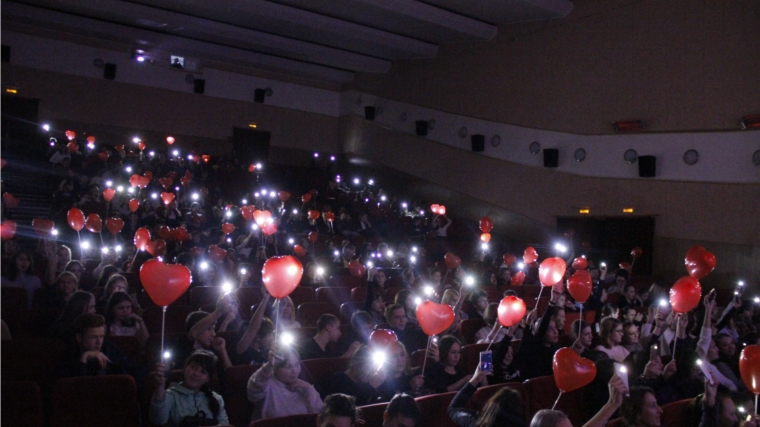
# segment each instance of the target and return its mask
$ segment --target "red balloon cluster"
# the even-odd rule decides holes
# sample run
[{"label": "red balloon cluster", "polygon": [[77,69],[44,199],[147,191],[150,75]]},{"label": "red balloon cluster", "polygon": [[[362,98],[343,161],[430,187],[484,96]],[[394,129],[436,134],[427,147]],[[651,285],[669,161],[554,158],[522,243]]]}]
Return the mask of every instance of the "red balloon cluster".
[{"label": "red balloon cluster", "polygon": [[502,258],[505,265],[511,266],[512,265],[516,262],[516,256],[510,253],[505,253]]},{"label": "red balloon cluster", "polygon": [[497,310],[498,319],[501,325],[505,327],[510,327],[519,323],[523,318],[525,316],[526,308],[525,302],[521,299],[514,296],[507,296],[501,300]]},{"label": "red balloon cluster", "polygon": [[643,253],[643,252],[642,248],[638,247],[634,247],[631,252],[631,255],[633,259],[637,259],[641,257]]},{"label": "red balloon cluster", "polygon": [[588,268],[588,262],[586,258],[584,257],[578,257],[573,260],[572,267],[575,270],[584,270]]},{"label": "red balloon cluster", "polygon": [[136,212],[139,208],[140,204],[138,200],[133,198],[133,199],[130,200],[128,204],[130,212]]},{"label": "red balloon cluster", "polygon": [[696,278],[689,276],[684,276],[677,280],[670,291],[670,302],[675,313],[685,313],[695,308],[699,303],[701,299],[701,287],[699,282]]},{"label": "red balloon cluster", "polygon": [[159,239],[152,241],[148,242],[145,249],[148,253],[155,257],[161,256],[165,254],[166,250],[166,241],[163,239]]},{"label": "red balloon cluster", "polygon": [[324,217],[326,221],[331,223],[334,222],[335,218],[335,214],[332,212],[326,212],[324,215]]},{"label": "red balloon cluster", "polygon": [[142,227],[137,229],[134,236],[134,243],[136,248],[141,251],[145,251],[148,244],[151,240],[151,237],[149,229]]},{"label": "red balloon cluster", "polygon": [[489,233],[482,233],[480,237],[480,240],[485,243],[486,243],[490,242],[491,238],[491,234]]},{"label": "red balloon cluster", "polygon": [[266,225],[272,222],[272,216],[270,211],[266,210],[263,211],[259,210],[255,210],[253,213],[254,220],[258,226],[262,228]]},{"label": "red balloon cluster", "polygon": [[97,214],[93,213],[88,215],[84,224],[86,229],[93,233],[100,233],[103,225],[102,220]]},{"label": "red balloon cluster", "polygon": [[274,298],[284,298],[294,291],[301,279],[303,274],[303,269],[302,264],[294,257],[290,256],[270,257],[265,263],[262,270],[262,279],[265,287]]},{"label": "red balloon cluster", "polygon": [[417,306],[416,312],[416,316],[421,328],[426,335],[431,336],[439,334],[447,330],[454,323],[455,315],[453,310],[450,305],[440,304],[427,300]]},{"label": "red balloon cluster", "polygon": [[296,246],[295,244],[293,250],[296,255],[300,257],[304,257],[305,256],[307,252],[305,248],[302,246],[297,244]]},{"label": "red balloon cluster", "polygon": [[273,234],[277,232],[277,225],[273,223],[268,223],[261,227],[262,233],[268,236]]},{"label": "red balloon cluster", "polygon": [[246,221],[251,221],[254,217],[253,215],[256,210],[254,206],[247,205],[240,208],[241,214]]},{"label": "red balloon cluster", "polygon": [[309,203],[309,201],[311,201],[312,196],[310,193],[306,193],[301,196],[301,200],[303,204]]},{"label": "red balloon cluster", "polygon": [[192,280],[190,270],[186,267],[179,264],[174,265],[166,264],[157,260],[153,259],[147,261],[141,266],[139,274],[142,284],[151,299],[156,305],[165,307],[177,300],[189,287]]},{"label": "red balloon cluster", "polygon": [[233,224],[229,223],[223,223],[221,227],[222,231],[227,235],[228,235],[234,232],[235,228],[235,227]]},{"label": "red balloon cluster", "polygon": [[210,245],[208,250],[209,254],[209,258],[213,261],[217,262],[221,261],[226,258],[227,254],[227,251],[221,248],[217,245]]},{"label": "red balloon cluster", "polygon": [[566,270],[566,263],[562,258],[556,257],[546,259],[540,264],[539,271],[539,279],[543,286],[554,286],[562,280]]},{"label": "red balloon cluster", "polygon": [[320,215],[319,211],[313,209],[308,211],[308,218],[311,220],[315,220],[319,218],[320,216]]},{"label": "red balloon cluster", "polygon": [[174,200],[175,196],[173,193],[167,192],[162,192],[161,194],[161,198],[165,205],[168,205]]},{"label": "red balloon cluster", "polygon": [[590,383],[594,380],[597,371],[596,366],[590,359],[583,358],[570,348],[566,347],[558,350],[555,354],[553,360],[553,373],[556,385],[562,392],[566,393],[580,388]]},{"label": "red balloon cluster", "polygon": [[41,218],[35,218],[32,222],[32,226],[35,232],[38,236],[42,238],[46,238],[50,236],[55,224],[52,220]]},{"label": "red balloon cluster", "polygon": [[106,220],[106,227],[112,235],[116,235],[116,234],[120,233],[124,226],[124,222],[122,218],[118,217],[111,217]]},{"label": "red balloon cluster", "polygon": [[432,204],[430,208],[431,212],[438,215],[445,215],[446,213],[446,208],[444,205]]},{"label": "red balloon cluster", "polygon": [[174,179],[168,176],[162,178],[160,178],[159,181],[163,188],[168,191],[169,189],[172,185],[174,181]]},{"label": "red balloon cluster", "polygon": [[512,276],[510,280],[510,285],[513,286],[517,287],[518,286],[522,286],[524,282],[526,277],[524,273],[525,272],[519,271]]},{"label": "red balloon cluster", "polygon": [[149,185],[151,179],[147,176],[141,176],[137,174],[133,174],[130,178],[129,182],[130,182],[131,187],[144,189],[145,188]]}]

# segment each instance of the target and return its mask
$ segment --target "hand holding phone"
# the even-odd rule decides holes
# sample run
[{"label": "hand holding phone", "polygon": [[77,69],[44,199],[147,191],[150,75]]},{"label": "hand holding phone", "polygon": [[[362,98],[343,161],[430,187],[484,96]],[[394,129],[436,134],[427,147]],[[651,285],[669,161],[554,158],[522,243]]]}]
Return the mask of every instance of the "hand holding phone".
[{"label": "hand holding phone", "polygon": [[480,352],[480,370],[488,375],[493,375],[493,360],[492,351],[486,351]]},{"label": "hand holding phone", "polygon": [[[630,388],[629,387],[629,383],[627,369],[623,364],[618,363],[614,363],[614,368],[615,372],[625,385],[626,389]],[[630,394],[626,392],[626,396],[630,396]]]}]

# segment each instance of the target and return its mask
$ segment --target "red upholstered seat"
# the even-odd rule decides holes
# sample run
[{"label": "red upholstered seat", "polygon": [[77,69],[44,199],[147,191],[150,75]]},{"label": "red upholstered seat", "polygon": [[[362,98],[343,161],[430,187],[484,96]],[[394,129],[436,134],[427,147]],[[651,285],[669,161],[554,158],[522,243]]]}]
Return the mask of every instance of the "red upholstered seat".
[{"label": "red upholstered seat", "polygon": [[457,427],[448,415],[447,409],[456,392],[451,392],[421,397],[415,399],[419,405],[422,416],[417,425],[425,426],[440,427]]},{"label": "red upholstered seat", "polygon": [[311,327],[315,326],[319,317],[323,314],[332,314],[339,318],[340,316],[340,310],[339,305],[323,302],[315,302],[311,303],[304,303],[298,306],[297,313],[297,319],[302,326]]},{"label": "red upholstered seat", "polygon": [[215,305],[220,297],[224,293],[222,286],[198,286],[190,289],[189,296],[189,304],[193,307],[197,309],[207,305]]},{"label": "red upholstered seat", "polygon": [[[542,409],[551,409],[559,395],[559,391],[552,375],[525,380],[524,384],[528,397],[527,406],[529,412],[530,418],[537,412]],[[588,400],[585,395],[586,393],[586,387],[567,393],[563,393],[561,398],[556,407],[558,409],[567,414],[573,425],[583,425],[593,414],[589,414]]]},{"label": "red upholstered seat", "polygon": [[[186,329],[185,322],[188,314],[195,311],[194,307],[187,305],[171,305],[167,307],[166,318],[165,332],[174,334],[177,333],[185,333]],[[143,315],[143,319],[150,334],[153,335],[160,334],[163,314],[163,307],[153,305],[145,308]]]},{"label": "red upholstered seat", "polygon": [[299,414],[301,415],[296,415],[258,420],[250,424],[250,427],[306,427],[315,426],[317,421],[317,414]]},{"label": "red upholstered seat", "polygon": [[67,427],[71,426],[86,427],[99,427],[106,425],[113,427],[140,427],[140,411],[134,379],[127,375],[103,376],[67,378],[59,380],[53,385],[52,408],[50,427]]},{"label": "red upholstered seat", "polygon": [[253,404],[247,400],[247,384],[250,377],[262,365],[242,365],[227,368],[224,374],[224,385],[223,396],[226,410],[230,423],[236,426],[247,426],[250,422],[253,409]]},{"label": "red upholstered seat", "polygon": [[11,426],[38,427],[43,426],[44,420],[42,399],[40,387],[35,383],[31,381],[2,381],[2,421],[4,425]]},{"label": "red upholstered seat", "polygon": [[469,372],[474,372],[474,371],[479,363],[480,357],[480,352],[484,351],[488,348],[489,344],[487,343],[480,344],[469,344],[462,347],[461,365]]},{"label": "red upholstered seat", "polygon": [[339,307],[343,303],[351,301],[351,289],[344,287],[321,287],[316,289],[315,294],[315,301],[318,302],[335,304]]},{"label": "red upholstered seat", "polygon": [[382,427],[383,423],[383,415],[389,403],[377,403],[379,404],[368,405],[359,407],[359,416],[364,422],[364,424],[358,424],[362,427]]},{"label": "red upholstered seat", "polygon": [[460,325],[460,330],[462,335],[465,340],[464,344],[474,344],[475,342],[474,337],[476,332],[486,325],[485,321],[481,318],[476,319],[467,319],[462,321]]},{"label": "red upholstered seat", "polygon": [[345,287],[350,289],[352,288],[361,286],[362,282],[362,278],[358,278],[351,275],[337,275],[329,277],[329,282],[330,286],[335,287]]},{"label": "red upholstered seat", "polygon": [[298,306],[303,303],[316,301],[315,296],[315,292],[314,288],[309,287],[297,286],[289,296],[293,300],[294,306]]}]

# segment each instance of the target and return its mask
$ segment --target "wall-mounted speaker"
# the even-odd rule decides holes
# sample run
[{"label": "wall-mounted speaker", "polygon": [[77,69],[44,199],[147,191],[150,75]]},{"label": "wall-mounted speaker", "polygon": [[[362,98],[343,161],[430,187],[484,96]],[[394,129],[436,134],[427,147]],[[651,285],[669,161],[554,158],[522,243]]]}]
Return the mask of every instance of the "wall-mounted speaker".
[{"label": "wall-mounted speaker", "polygon": [[544,160],[544,166],[548,168],[558,168],[559,153],[559,149],[543,149]]},{"label": "wall-mounted speaker", "polygon": [[419,136],[426,136],[428,131],[428,122],[424,120],[419,120],[415,122],[416,130],[416,134]]},{"label": "wall-mounted speaker", "polygon": [[204,94],[205,90],[205,79],[195,79],[193,84],[194,86],[194,93],[197,94]]},{"label": "wall-mounted speaker", "polygon": [[10,61],[11,51],[11,47],[8,45],[1,45],[1,62],[4,63],[9,63]]},{"label": "wall-mounted speaker", "polygon": [[373,106],[366,106],[364,107],[365,115],[365,119],[371,121],[375,119],[376,113],[376,108]]},{"label": "wall-mounted speaker", "polygon": [[261,88],[259,88],[254,90],[254,102],[257,103],[264,103],[265,101],[265,97],[266,93],[265,89]]},{"label": "wall-mounted speaker", "polygon": [[639,176],[642,177],[656,177],[656,156],[646,155],[648,156],[638,156]]},{"label": "wall-mounted speaker", "polygon": [[480,134],[473,134],[475,135],[471,135],[471,139],[472,151],[475,152],[483,152],[485,147],[485,136]]},{"label": "wall-mounted speaker", "polygon": [[116,71],[116,64],[109,63],[105,63],[103,68],[104,70],[104,78],[109,80],[113,80],[115,79]]}]

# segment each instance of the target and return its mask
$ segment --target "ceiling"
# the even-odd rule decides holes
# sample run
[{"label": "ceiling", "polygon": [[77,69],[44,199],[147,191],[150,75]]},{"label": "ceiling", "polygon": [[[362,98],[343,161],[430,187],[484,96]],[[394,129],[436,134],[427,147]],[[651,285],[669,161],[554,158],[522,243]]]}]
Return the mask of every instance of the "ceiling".
[{"label": "ceiling", "polygon": [[19,27],[57,31],[88,39],[113,42],[145,50],[155,61],[169,61],[169,55],[182,55],[202,65],[208,61],[275,72],[326,83],[348,84],[356,72],[383,73],[390,71],[392,62],[434,57],[442,43],[491,40],[497,35],[498,26],[518,22],[544,20],[566,16],[574,6],[570,0],[257,0],[231,1],[179,0],[23,0],[2,2],[2,23],[4,30]]}]

